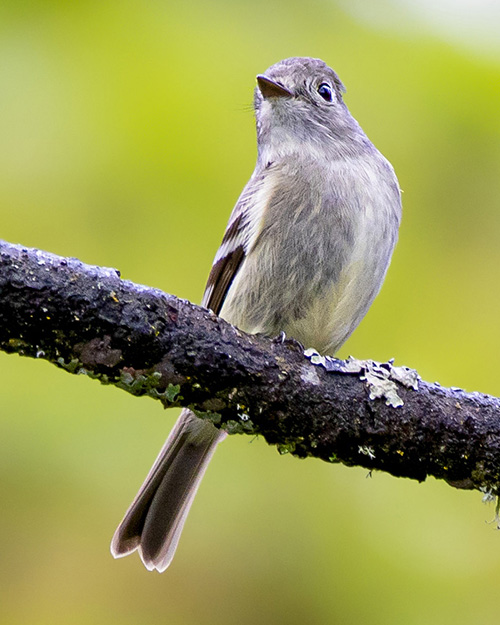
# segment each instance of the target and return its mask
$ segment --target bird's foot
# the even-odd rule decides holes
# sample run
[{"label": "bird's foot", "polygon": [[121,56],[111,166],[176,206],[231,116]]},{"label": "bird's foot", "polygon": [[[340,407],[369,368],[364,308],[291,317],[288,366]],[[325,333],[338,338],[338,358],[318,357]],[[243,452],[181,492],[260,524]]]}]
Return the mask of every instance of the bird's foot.
[{"label": "bird's foot", "polygon": [[304,352],[305,350],[304,346],[297,340],[291,337],[287,337],[284,331],[281,331],[280,334],[272,339],[272,342],[276,344],[285,345],[300,352]]}]

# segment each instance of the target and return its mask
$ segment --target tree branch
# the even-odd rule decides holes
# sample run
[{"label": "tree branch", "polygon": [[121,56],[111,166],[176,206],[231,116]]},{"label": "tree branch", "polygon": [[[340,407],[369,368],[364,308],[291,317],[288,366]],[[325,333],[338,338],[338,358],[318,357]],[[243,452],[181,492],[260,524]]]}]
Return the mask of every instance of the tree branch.
[{"label": "tree branch", "polygon": [[297,343],[244,334],[207,310],[160,291],[122,280],[117,270],[86,265],[77,260],[59,257],[45,252],[0,242],[0,350],[45,359],[71,373],[84,374],[137,395],[147,395],[161,401],[166,406],[186,406],[232,433],[259,434],[281,451],[374,469],[422,481],[429,475],[446,480],[458,488],[474,488],[496,494],[500,480],[500,399],[423,382],[409,369],[365,361],[338,361],[309,353],[309,359]]}]

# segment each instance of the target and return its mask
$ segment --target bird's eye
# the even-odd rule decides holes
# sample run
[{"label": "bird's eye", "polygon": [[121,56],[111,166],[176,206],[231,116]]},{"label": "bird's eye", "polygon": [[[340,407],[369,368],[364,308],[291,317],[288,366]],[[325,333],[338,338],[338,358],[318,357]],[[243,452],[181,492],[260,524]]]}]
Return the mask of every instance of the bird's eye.
[{"label": "bird's eye", "polygon": [[327,83],[323,82],[318,87],[317,91],[320,96],[326,101],[328,102],[332,102],[333,98],[333,94],[331,86]]}]

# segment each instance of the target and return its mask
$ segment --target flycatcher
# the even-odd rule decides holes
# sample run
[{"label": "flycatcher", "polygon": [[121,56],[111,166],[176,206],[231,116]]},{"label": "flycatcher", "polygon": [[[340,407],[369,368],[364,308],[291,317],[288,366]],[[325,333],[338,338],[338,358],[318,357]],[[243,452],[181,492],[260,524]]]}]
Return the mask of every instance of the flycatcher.
[{"label": "flycatcher", "polygon": [[[270,67],[264,74],[258,75],[254,98],[258,154],[255,170],[235,205],[209,276],[202,304],[245,332],[277,336],[280,332],[323,354],[333,355],[358,325],[381,288],[397,238],[401,214],[400,188],[392,166],[372,144],[342,101],[345,89],[337,74],[321,60],[309,58],[289,58]],[[172,561],[187,514],[212,454],[227,434],[184,409],[145,481],[112,539],[111,552],[117,558],[137,550],[147,569],[164,571]]]}]

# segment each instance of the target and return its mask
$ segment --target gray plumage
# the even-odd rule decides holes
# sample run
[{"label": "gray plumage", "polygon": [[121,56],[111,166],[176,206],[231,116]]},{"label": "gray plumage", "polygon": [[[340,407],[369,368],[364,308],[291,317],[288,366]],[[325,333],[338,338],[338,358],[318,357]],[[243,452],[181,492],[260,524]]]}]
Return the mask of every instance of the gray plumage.
[{"label": "gray plumage", "polygon": [[[323,61],[307,58],[291,58],[278,63],[259,76],[254,101],[256,116],[258,156],[254,172],[235,206],[208,279],[203,304],[243,330],[275,336],[281,332],[322,353],[333,354],[342,345],[362,319],[381,287],[397,237],[401,213],[399,185],[391,165],[376,149],[350,114],[342,98],[344,87],[337,75]],[[117,558],[138,549],[147,568],[163,571],[171,561],[188,511],[202,476],[217,444],[226,435],[184,409],[144,484],[113,538],[112,552]]]}]

